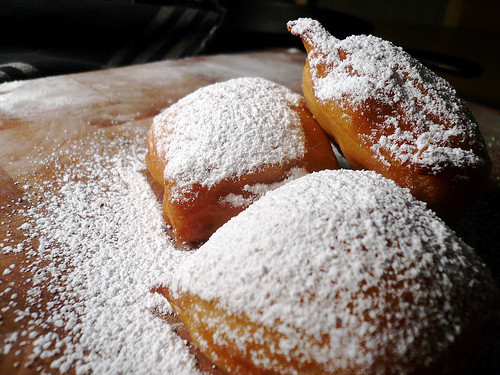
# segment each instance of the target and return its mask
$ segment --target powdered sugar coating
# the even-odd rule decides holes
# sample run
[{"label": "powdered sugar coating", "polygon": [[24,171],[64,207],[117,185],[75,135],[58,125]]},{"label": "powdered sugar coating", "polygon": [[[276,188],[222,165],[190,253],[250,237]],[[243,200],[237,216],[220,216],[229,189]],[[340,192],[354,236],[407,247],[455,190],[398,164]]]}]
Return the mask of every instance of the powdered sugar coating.
[{"label": "powdered sugar coating", "polygon": [[[303,37],[312,48],[308,55],[308,61],[313,81],[313,87],[315,95],[319,101],[326,102],[333,100],[341,102],[346,100],[357,109],[375,104],[380,108],[379,125],[373,127],[370,134],[362,134],[362,141],[372,145],[371,149],[380,160],[389,166],[389,161],[385,155],[389,155],[402,163],[412,163],[428,168],[436,174],[449,166],[465,167],[483,165],[485,160],[467,146],[474,145],[484,150],[485,147],[479,132],[477,123],[467,107],[457,96],[456,90],[445,80],[436,75],[399,47],[390,42],[371,35],[359,35],[340,40],[329,34],[317,21],[310,19],[299,19],[287,23],[292,33]],[[452,146],[458,140],[461,147]],[[326,72],[321,70],[326,67]]]},{"label": "powdered sugar coating", "polygon": [[[472,250],[423,204],[416,201],[408,191],[373,172],[337,170],[317,172],[297,179],[267,194],[221,228],[196,253],[185,260],[166,283],[176,296],[188,292],[210,301],[216,300],[219,306],[235,315],[244,314],[252,321],[272,328],[284,336],[276,351],[307,361],[313,359],[329,370],[353,368],[381,373],[385,370],[375,366],[381,359],[392,360],[394,373],[404,374],[412,370],[412,364],[430,363],[441,356],[467,327],[492,316],[488,308],[498,294],[486,268]],[[239,348],[244,348],[248,341],[260,339],[242,334],[234,336],[228,326],[218,325],[220,337],[231,337]],[[303,345],[304,337],[327,341],[326,345],[311,348]]]},{"label": "powdered sugar coating", "polygon": [[244,77],[213,84],[199,89],[180,100],[154,118],[151,130],[155,136],[158,156],[167,161],[164,171],[164,179],[175,182],[182,189],[188,189],[194,184],[210,187],[224,179],[256,171],[266,165],[279,164],[302,157],[305,153],[305,140],[299,116],[290,106],[296,107],[304,103],[303,98],[285,87],[261,78]]}]

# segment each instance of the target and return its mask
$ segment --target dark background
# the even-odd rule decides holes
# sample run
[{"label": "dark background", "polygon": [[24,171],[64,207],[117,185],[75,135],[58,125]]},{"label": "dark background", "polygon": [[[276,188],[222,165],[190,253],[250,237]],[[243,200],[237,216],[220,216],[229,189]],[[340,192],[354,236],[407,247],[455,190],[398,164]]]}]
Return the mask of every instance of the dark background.
[{"label": "dark background", "polygon": [[285,24],[289,19],[305,16],[317,18],[337,37],[360,33],[371,33],[390,40],[403,47],[453,84],[464,98],[500,109],[499,75],[500,23],[500,1],[494,0],[249,0],[0,0],[0,82],[113,67],[204,54],[235,52],[278,47],[301,47],[298,39],[287,34]]}]

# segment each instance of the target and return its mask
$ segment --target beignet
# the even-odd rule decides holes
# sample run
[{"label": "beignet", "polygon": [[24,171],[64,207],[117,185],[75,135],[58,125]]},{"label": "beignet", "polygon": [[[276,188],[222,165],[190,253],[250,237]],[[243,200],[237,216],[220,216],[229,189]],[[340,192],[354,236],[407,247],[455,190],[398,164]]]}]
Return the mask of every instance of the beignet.
[{"label": "beignet", "polygon": [[329,139],[316,122],[306,107],[303,97],[285,87],[261,78],[239,78],[203,87],[181,99],[155,117],[148,135],[148,149],[146,164],[154,179],[164,187],[163,207],[165,220],[172,226],[174,237],[179,242],[194,242],[207,240],[216,229],[230,218],[240,212],[265,192],[283,182],[313,171],[338,167]]},{"label": "beignet", "polygon": [[308,53],[303,72],[303,92],[311,111],[321,126],[339,146],[353,168],[374,170],[395,181],[401,186],[409,188],[415,197],[427,203],[429,207],[446,219],[455,218],[464,212],[469,204],[478,198],[487,185],[491,164],[485,143],[474,117],[449,83],[439,77],[401,49],[389,42],[373,36],[359,35],[340,40],[329,34],[316,20],[301,19],[287,23],[292,34],[300,36]]},{"label": "beignet", "polygon": [[371,171],[357,171],[340,169],[313,173],[290,182],[267,194],[218,230],[210,239],[171,274],[158,289],[168,300],[198,346],[214,363],[231,374],[462,374],[469,370],[485,339],[485,332],[493,329],[498,322],[499,293],[486,267],[472,250],[430,210],[393,182]]}]

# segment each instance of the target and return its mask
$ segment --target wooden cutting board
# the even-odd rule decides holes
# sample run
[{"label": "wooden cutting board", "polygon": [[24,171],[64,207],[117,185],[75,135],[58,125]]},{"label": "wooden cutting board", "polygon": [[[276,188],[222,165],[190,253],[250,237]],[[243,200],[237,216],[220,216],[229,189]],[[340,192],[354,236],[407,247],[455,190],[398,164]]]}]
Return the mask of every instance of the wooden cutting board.
[{"label": "wooden cutting board", "polygon": [[[215,82],[242,76],[260,76],[282,84],[297,92],[301,92],[301,75],[305,54],[296,50],[275,50],[255,53],[199,57],[85,73],[9,83],[0,85],[0,239],[14,248],[22,239],[18,228],[23,220],[14,213],[12,202],[30,205],[29,201],[19,203],[23,196],[23,187],[45,178],[48,190],[56,168],[45,165],[48,156],[56,150],[64,148],[66,144],[85,138],[99,130],[103,147],[116,134],[126,135],[131,127],[146,133],[152,118],[161,110],[197,88]],[[478,251],[491,268],[498,281],[500,271],[497,250],[500,239],[500,132],[500,112],[469,102],[489,146],[493,167],[490,188],[484,197],[456,227],[457,232]],[[15,288],[27,275],[11,265],[30,261],[21,252],[0,253],[0,309],[10,304]],[[42,369],[53,373],[44,359],[38,359],[28,367],[21,366],[33,348],[29,342],[18,348],[19,363],[4,354],[0,363],[0,373],[39,373]],[[12,309],[1,313],[0,344],[5,344],[5,336],[24,329],[21,321],[17,321]],[[202,369],[218,372],[197,353]],[[27,307],[21,290],[16,297],[19,310]],[[87,153],[86,142],[81,142],[81,154]],[[15,352],[9,345],[9,354]],[[186,335],[180,328],[179,334]]]}]

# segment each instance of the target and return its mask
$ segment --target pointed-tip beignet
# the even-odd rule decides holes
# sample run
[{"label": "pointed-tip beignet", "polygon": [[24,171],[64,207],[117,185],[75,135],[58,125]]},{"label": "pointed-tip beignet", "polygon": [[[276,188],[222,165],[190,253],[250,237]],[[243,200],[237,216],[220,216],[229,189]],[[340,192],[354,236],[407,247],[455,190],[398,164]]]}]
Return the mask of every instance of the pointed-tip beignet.
[{"label": "pointed-tip beignet", "polygon": [[303,70],[303,91],[310,110],[323,128],[339,146],[346,158],[354,168],[374,170],[395,181],[401,186],[409,188],[413,194],[446,219],[455,218],[464,212],[468,205],[476,199],[487,185],[491,164],[485,143],[474,117],[449,83],[432,72],[400,48],[389,42],[373,36],[359,35],[340,40],[329,34],[316,20],[300,19],[287,23],[291,33],[301,37],[308,53],[306,64]]},{"label": "pointed-tip beignet", "polygon": [[482,347],[485,331],[491,330],[498,321],[498,291],[486,267],[472,250],[430,210],[393,182],[371,171],[340,170],[313,173],[292,181],[269,193],[223,226],[200,248],[163,281],[159,291],[166,297],[198,346],[212,361],[231,374],[409,374],[461,374],[467,370]]},{"label": "pointed-tip beignet", "polygon": [[338,167],[329,139],[308,111],[303,97],[280,85],[261,78],[239,78],[203,87],[185,97],[155,117],[148,135],[148,151],[146,163],[154,179],[164,187],[163,207],[165,220],[172,226],[174,236],[178,242],[194,242],[206,240],[220,226],[230,218],[240,212],[266,191],[283,182],[313,171]]}]

